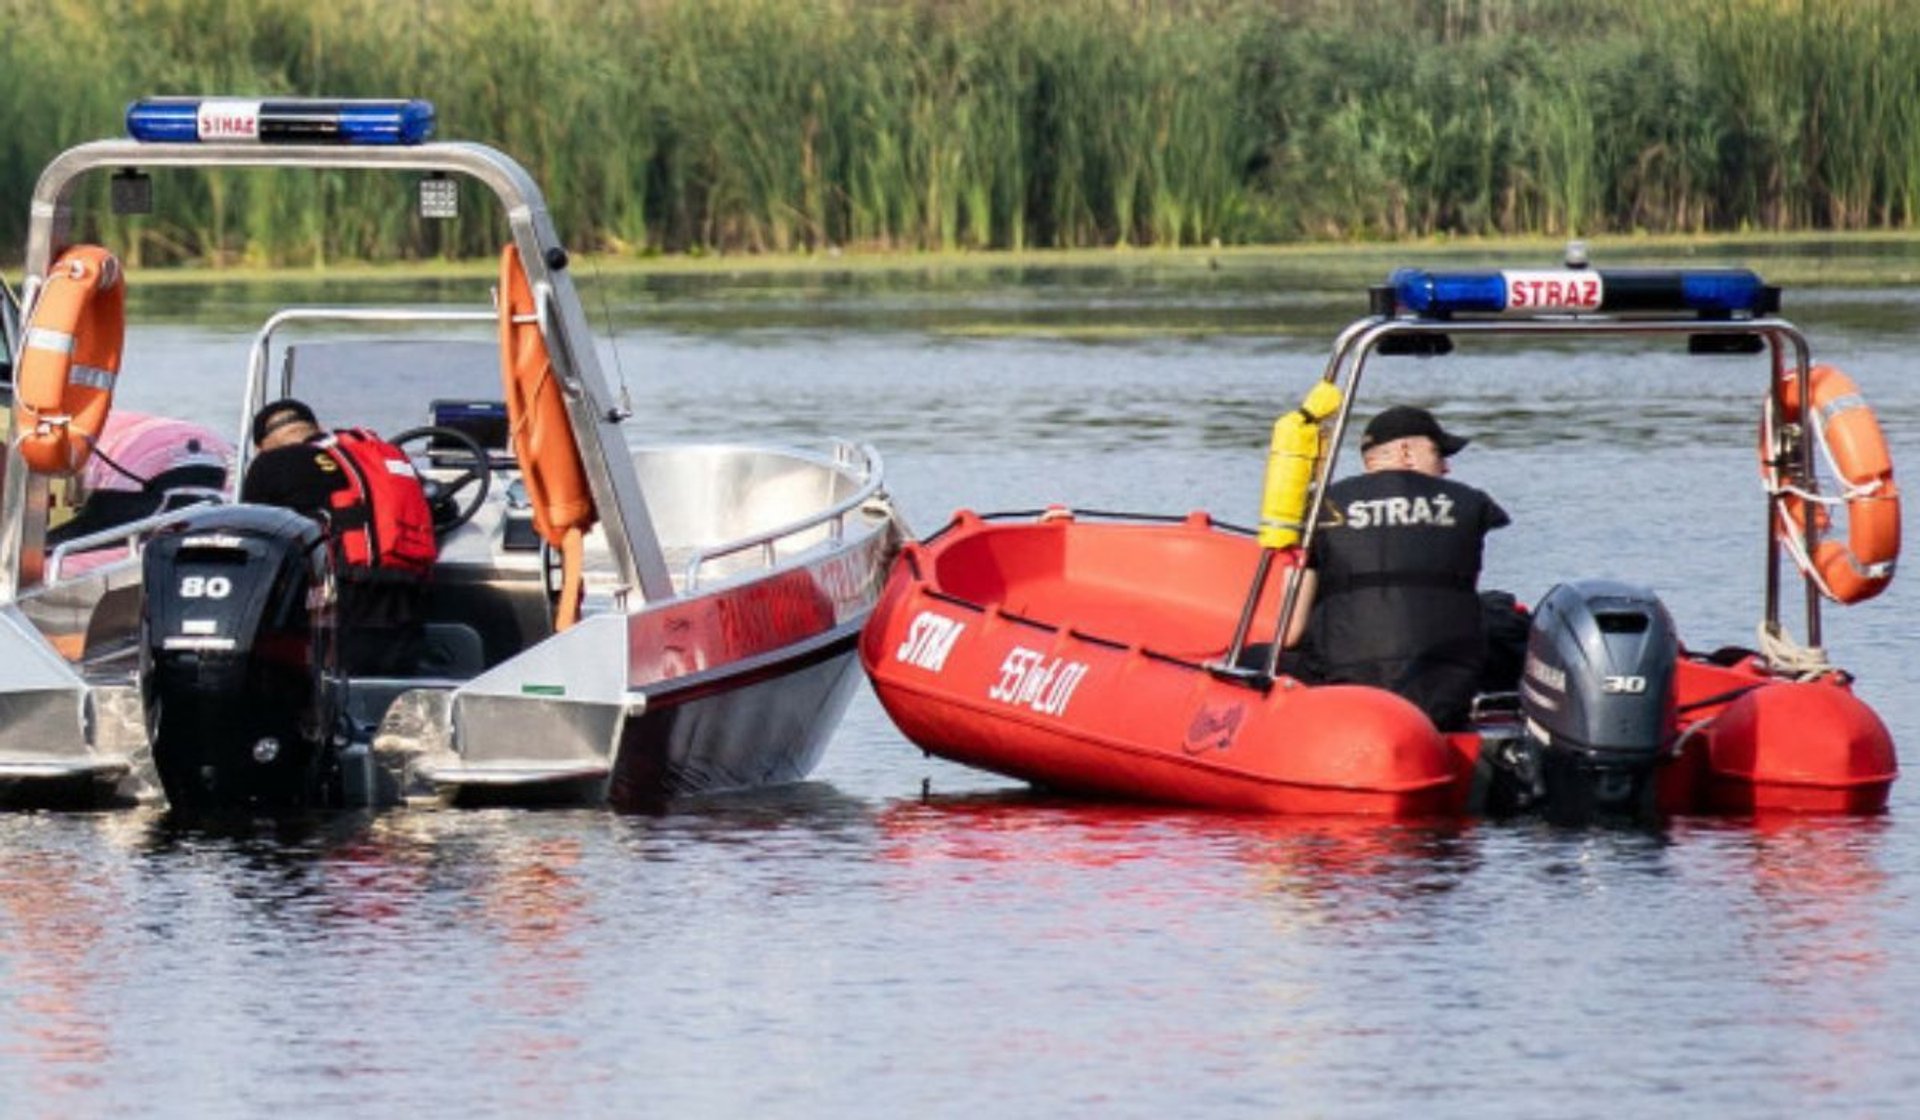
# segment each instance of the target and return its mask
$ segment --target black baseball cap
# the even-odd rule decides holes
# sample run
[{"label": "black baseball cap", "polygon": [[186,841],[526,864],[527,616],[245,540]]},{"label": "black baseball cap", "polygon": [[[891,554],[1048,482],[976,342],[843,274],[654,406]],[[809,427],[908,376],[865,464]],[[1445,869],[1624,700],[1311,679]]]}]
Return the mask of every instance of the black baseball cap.
[{"label": "black baseball cap", "polygon": [[251,425],[252,442],[257,446],[273,431],[293,423],[301,421],[318,426],[318,420],[311,407],[298,399],[285,398],[269,403],[256,412]]},{"label": "black baseball cap", "polygon": [[1467,446],[1469,439],[1446,432],[1428,410],[1414,406],[1398,405],[1387,408],[1375,416],[1366,426],[1361,443],[1362,452],[1378,445],[1409,437],[1426,437],[1432,439],[1443,457],[1451,456]]}]

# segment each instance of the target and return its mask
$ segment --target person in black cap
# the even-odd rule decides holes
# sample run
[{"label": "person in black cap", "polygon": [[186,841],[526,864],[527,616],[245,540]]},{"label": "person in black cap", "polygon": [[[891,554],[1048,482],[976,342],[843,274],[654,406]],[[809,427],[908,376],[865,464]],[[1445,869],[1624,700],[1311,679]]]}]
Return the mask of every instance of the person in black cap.
[{"label": "person in black cap", "polygon": [[[317,418],[310,406],[297,399],[285,398],[267,404],[256,413],[251,424],[251,437],[258,455],[249,467],[244,485],[248,487],[274,487],[279,481],[279,463],[292,463],[296,457],[304,462],[309,456],[273,455],[289,448],[297,448],[322,434]],[[260,464],[273,456],[275,465],[261,471]],[[328,485],[320,489],[322,499],[336,487]],[[243,492],[243,500],[265,502],[264,498],[247,497]],[[288,504],[282,501],[267,504]]]},{"label": "person in black cap", "polygon": [[[322,429],[313,410],[301,400],[286,398],[266,404],[253,418],[251,434],[257,453],[243,477],[239,501],[284,507],[307,514],[327,525],[341,562],[339,622],[343,665],[352,673],[403,676],[414,671],[424,650],[424,571],[430,570],[433,545],[431,517],[419,482],[402,454],[364,431],[329,433]],[[372,526],[387,528],[389,537],[400,537],[374,507],[381,501],[402,506],[414,541],[424,534],[424,564],[397,565],[388,557],[395,540],[380,541]],[[352,437],[373,442],[395,463],[369,471],[341,444]]]},{"label": "person in black cap", "polygon": [[1445,431],[1427,409],[1401,405],[1382,410],[1366,427],[1361,444],[1364,473],[1329,485],[1307,559],[1288,644],[1305,637],[1304,647],[1286,659],[1297,677],[1329,683],[1361,683],[1390,689],[1419,705],[1442,731],[1464,728],[1486,663],[1485,630],[1477,585],[1486,533],[1509,524],[1508,514],[1486,493],[1448,478],[1448,459],[1467,445],[1468,439]]}]

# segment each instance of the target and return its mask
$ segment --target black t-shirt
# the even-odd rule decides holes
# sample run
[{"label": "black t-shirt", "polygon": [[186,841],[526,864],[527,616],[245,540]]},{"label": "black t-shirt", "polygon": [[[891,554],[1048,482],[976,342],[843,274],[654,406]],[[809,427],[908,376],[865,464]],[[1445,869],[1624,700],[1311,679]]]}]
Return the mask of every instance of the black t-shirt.
[{"label": "black t-shirt", "polygon": [[[333,509],[333,495],[354,485],[351,479],[329,450],[312,441],[263,451],[249,464],[240,493],[241,502],[279,506],[301,512],[331,525],[355,519],[355,512]],[[341,618],[350,631],[359,628],[386,629],[415,626],[423,592],[417,581],[387,578],[385,573],[369,573],[349,568],[341,571]]]},{"label": "black t-shirt", "polygon": [[331,513],[332,494],[351,486],[351,481],[332,454],[316,443],[307,442],[273,449],[260,453],[248,467],[240,493],[241,502],[280,506],[315,516]]},{"label": "black t-shirt", "polygon": [[1342,480],[1329,487],[1308,560],[1319,581],[1309,625],[1309,664],[1323,680],[1375,685],[1396,691],[1422,707],[1442,729],[1463,726],[1485,656],[1481,608],[1476,589],[1486,533],[1509,524],[1508,514],[1486,494],[1465,484],[1412,471],[1376,471]]}]

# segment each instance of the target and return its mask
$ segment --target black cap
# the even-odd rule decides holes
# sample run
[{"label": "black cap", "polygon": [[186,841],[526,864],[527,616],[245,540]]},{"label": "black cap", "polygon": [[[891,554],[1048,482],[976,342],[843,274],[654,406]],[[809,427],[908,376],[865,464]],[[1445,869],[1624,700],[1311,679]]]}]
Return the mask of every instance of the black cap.
[{"label": "black cap", "polygon": [[254,416],[251,427],[253,443],[257,446],[273,431],[292,423],[301,421],[318,426],[318,420],[311,407],[298,399],[284,398],[265,405]]},{"label": "black cap", "polygon": [[1432,439],[1443,457],[1454,455],[1468,444],[1468,438],[1446,433],[1429,411],[1415,406],[1395,405],[1381,412],[1370,421],[1363,434],[1361,448],[1363,452],[1378,445],[1409,437],[1426,437]]}]

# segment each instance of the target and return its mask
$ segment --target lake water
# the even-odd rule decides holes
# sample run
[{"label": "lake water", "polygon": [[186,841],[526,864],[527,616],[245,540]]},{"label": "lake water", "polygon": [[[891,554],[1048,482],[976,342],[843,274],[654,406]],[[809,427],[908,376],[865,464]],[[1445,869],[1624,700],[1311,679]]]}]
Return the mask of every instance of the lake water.
[{"label": "lake water", "polygon": [[[863,691],[810,783],[632,818],[593,811],[407,811],[184,829],[151,812],[0,815],[0,1116],[180,1116],[1539,1116],[1904,1115],[1920,1085],[1920,784],[1896,784],[1890,813],[1874,819],[1676,820],[1660,831],[1562,830],[1526,822],[1430,826],[1264,819],[1058,801],[920,755]],[[1364,280],[1225,257],[1219,266],[582,280],[596,319],[612,324],[640,438],[810,443],[834,434],[875,443],[914,530],[932,532],[956,507],[1196,510],[1253,522],[1269,425],[1318,375],[1334,330],[1362,311]],[[1751,644],[1760,606],[1763,512],[1753,459],[1759,367],[1640,343],[1591,352],[1561,343],[1376,364],[1361,415],[1391,399],[1426,404],[1473,439],[1454,476],[1492,491],[1516,519],[1490,543],[1487,582],[1535,599],[1560,578],[1609,576],[1654,586],[1692,646]],[[140,290],[133,314],[161,320],[130,335],[122,402],[233,423],[249,331],[275,305],[347,299],[335,286]],[[1899,459],[1920,452],[1920,389],[1910,358],[1920,299],[1907,289],[1789,291],[1786,310],[1874,401]],[[1827,645],[1910,753],[1920,742],[1912,583],[1864,606],[1827,613]]]}]

